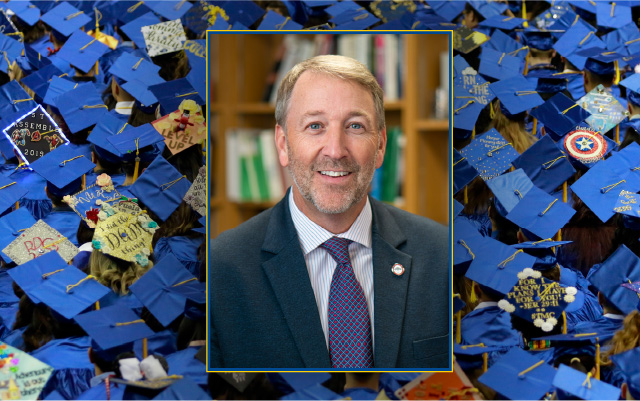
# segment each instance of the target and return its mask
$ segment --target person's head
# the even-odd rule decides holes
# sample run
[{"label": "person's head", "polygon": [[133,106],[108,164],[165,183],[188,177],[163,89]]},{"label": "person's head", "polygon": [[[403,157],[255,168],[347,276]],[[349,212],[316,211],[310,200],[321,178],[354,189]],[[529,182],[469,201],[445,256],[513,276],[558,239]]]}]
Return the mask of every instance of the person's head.
[{"label": "person's head", "polygon": [[612,86],[615,77],[615,73],[597,74],[586,69],[584,71],[584,87],[586,92],[590,92],[592,90],[597,86],[601,84],[605,87],[608,88]]},{"label": "person's head", "polygon": [[106,255],[94,249],[89,260],[89,264],[90,274],[94,276],[99,283],[111,289],[116,293],[126,295],[129,291],[129,286],[153,267],[153,263],[149,261],[147,266],[142,266],[135,262],[130,262],[126,261]]},{"label": "person's head", "polygon": [[624,319],[622,328],[617,331],[609,342],[610,348],[603,354],[602,365],[611,365],[612,363],[610,358],[612,355],[616,355],[640,346],[640,312],[637,310],[633,310]]},{"label": "person's head", "polygon": [[339,56],[328,55],[315,57],[302,62],[292,68],[287,74],[279,87],[276,104],[276,145],[278,149],[280,163],[285,167],[289,166],[295,183],[294,195],[298,199],[303,198],[303,212],[333,215],[361,209],[375,170],[382,165],[386,143],[386,131],[384,118],[383,93],[375,78],[364,65],[350,58]]}]

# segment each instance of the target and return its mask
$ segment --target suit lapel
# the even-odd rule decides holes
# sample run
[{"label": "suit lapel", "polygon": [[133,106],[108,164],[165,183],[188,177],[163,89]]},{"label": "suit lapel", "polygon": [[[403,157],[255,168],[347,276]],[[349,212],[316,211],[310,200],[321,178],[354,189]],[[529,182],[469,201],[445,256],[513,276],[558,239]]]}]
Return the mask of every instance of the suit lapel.
[{"label": "suit lapel", "polygon": [[[376,367],[392,368],[396,366],[400,344],[405,313],[408,285],[411,274],[412,257],[396,248],[406,241],[406,237],[388,211],[376,201],[372,200],[373,218],[373,229],[372,234],[374,286],[374,302],[375,348],[374,361]],[[397,263],[401,264],[405,269],[403,274],[399,276],[392,272],[392,266]]]},{"label": "suit lapel", "polygon": [[281,309],[301,357],[306,367],[327,368],[331,366],[330,358],[320,320],[313,290],[311,285],[304,258],[290,214],[287,194],[284,198],[274,209],[270,219],[262,250],[275,255],[264,262],[262,266]]}]

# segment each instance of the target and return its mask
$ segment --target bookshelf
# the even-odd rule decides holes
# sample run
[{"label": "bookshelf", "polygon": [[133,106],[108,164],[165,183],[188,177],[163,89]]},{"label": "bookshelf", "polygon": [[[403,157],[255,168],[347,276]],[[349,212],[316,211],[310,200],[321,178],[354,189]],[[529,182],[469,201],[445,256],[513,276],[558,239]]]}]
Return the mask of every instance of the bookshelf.
[{"label": "bookshelf", "polygon": [[[275,202],[239,202],[229,198],[227,192],[226,149],[226,131],[231,128],[274,128],[274,105],[262,101],[266,83],[285,34],[221,34],[209,36],[210,89],[211,163],[212,184],[211,215],[211,232],[214,237],[221,232],[234,227],[275,204]],[[402,99],[385,103],[387,127],[400,126],[405,138],[404,179],[402,190],[403,202],[396,206],[413,213],[425,216],[444,224],[448,224],[449,192],[449,120],[434,119],[435,90],[440,86],[440,52],[449,53],[449,36],[444,34],[404,34],[403,66],[405,77],[401,91]],[[299,34],[303,39],[313,40],[315,35]]]}]

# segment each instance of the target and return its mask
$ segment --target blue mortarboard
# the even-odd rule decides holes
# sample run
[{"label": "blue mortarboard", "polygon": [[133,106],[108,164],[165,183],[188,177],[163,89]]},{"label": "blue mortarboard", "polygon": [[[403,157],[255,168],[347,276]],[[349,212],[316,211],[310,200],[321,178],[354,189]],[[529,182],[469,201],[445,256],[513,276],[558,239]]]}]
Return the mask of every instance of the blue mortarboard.
[{"label": "blue mortarboard", "polygon": [[163,221],[164,221],[172,214],[182,201],[190,186],[190,182],[182,175],[168,162],[162,156],[158,156],[140,176],[132,186],[128,189],[137,197]]},{"label": "blue mortarboard", "polygon": [[467,65],[453,81],[453,115],[454,113],[453,125],[454,129],[458,129],[470,132],[472,131],[481,112],[495,97],[488,87],[489,83],[471,67]]},{"label": "blue mortarboard", "polygon": [[454,199],[452,199],[452,218],[454,219],[461,213],[464,208],[464,204],[463,206],[461,203]]},{"label": "blue mortarboard", "polygon": [[157,14],[164,18],[168,20],[174,20],[182,17],[192,6],[190,2],[179,0],[172,0],[170,1],[146,1],[145,5]]},{"label": "blue mortarboard", "polygon": [[198,223],[202,226],[200,227],[198,227],[192,228],[192,231],[197,232],[202,234],[206,234],[207,227],[206,224],[206,216],[203,216],[198,219]]},{"label": "blue mortarboard", "polygon": [[267,13],[254,2],[240,3],[233,1],[227,1],[222,6],[229,18],[229,22],[232,24],[239,23],[247,27],[251,26],[255,22]]},{"label": "blue mortarboard", "polygon": [[628,76],[620,82],[620,86],[627,88],[627,99],[629,102],[637,107],[640,107],[640,74],[635,73]]},{"label": "blue mortarboard", "polygon": [[492,129],[487,132],[475,138],[469,145],[462,149],[461,153],[478,172],[485,181],[499,175],[511,166],[511,162],[517,158],[518,154],[515,150],[502,136],[497,130]]},{"label": "blue mortarboard", "polygon": [[42,16],[41,20],[50,26],[55,30],[64,36],[68,37],[77,30],[92,20],[84,12],[80,11],[67,2],[63,2],[52,9]]},{"label": "blue mortarboard", "polygon": [[561,152],[553,141],[550,136],[545,135],[517,158],[512,163],[516,169],[522,169],[535,185],[548,193],[550,193],[576,173],[576,171],[569,161],[566,155]]},{"label": "blue mortarboard", "polygon": [[584,69],[596,74],[599,75],[611,74],[615,72],[615,66],[614,62],[623,58],[623,55],[613,51],[609,51],[603,47],[590,47],[579,51],[578,50],[577,55],[588,58],[585,62]]},{"label": "blue mortarboard", "polygon": [[159,18],[152,12],[148,12],[142,15],[135,19],[122,26],[120,29],[135,43],[138,48],[145,49],[146,45],[141,29],[144,26],[148,26],[157,24],[161,22]]},{"label": "blue mortarboard", "polygon": [[29,95],[20,85],[17,81],[12,80],[0,87],[0,116],[2,116],[3,121],[3,126],[7,126],[4,123],[9,123],[13,121],[8,116],[16,117],[16,118],[37,106],[36,102]]},{"label": "blue mortarboard", "polygon": [[587,400],[618,400],[620,395],[620,388],[591,377],[586,374],[565,365],[561,364],[558,368],[556,375],[553,381],[553,386],[566,393],[572,398],[574,397],[578,399]]},{"label": "blue mortarboard", "polygon": [[27,61],[31,67],[35,70],[39,70],[44,67],[53,64],[47,57],[44,57],[39,53],[31,46],[24,44],[24,55]]},{"label": "blue mortarboard", "polygon": [[504,355],[485,373],[479,379],[480,382],[493,389],[503,396],[509,399],[541,399],[552,387],[552,382],[556,372],[554,368],[534,356],[519,348],[512,348],[509,352]]},{"label": "blue mortarboard", "polygon": [[486,346],[481,343],[479,344],[465,345],[454,343],[453,346],[453,352],[456,356],[460,355],[467,356],[476,356],[495,351],[499,351],[503,349],[501,347],[493,346]]},{"label": "blue mortarboard", "polygon": [[497,96],[501,103],[501,107],[507,110],[508,114],[515,115],[540,105],[545,101],[536,93],[536,84],[528,81],[524,76],[516,75],[499,81],[489,85],[490,90]]},{"label": "blue mortarboard", "polygon": [[639,49],[638,39],[640,39],[640,32],[634,22],[627,24],[620,28],[613,30],[600,38],[605,42],[607,50],[618,52],[626,56],[637,54],[637,50]]},{"label": "blue mortarboard", "polygon": [[110,291],[108,288],[98,283],[93,276],[88,276],[78,269],[72,266],[68,266],[62,270],[53,272],[49,275],[36,286],[24,289],[25,293],[30,294],[67,319],[70,319],[91,306]]},{"label": "blue mortarboard", "polygon": [[640,195],[629,191],[621,190],[618,199],[614,206],[614,212],[622,214],[626,217],[627,216],[632,220],[631,223],[633,226],[633,220],[637,221],[638,218],[640,218]]},{"label": "blue mortarboard", "polygon": [[494,196],[496,210],[500,215],[505,216],[512,211],[514,207],[518,204],[533,187],[533,183],[522,168],[496,177],[486,181]]},{"label": "blue mortarboard", "polygon": [[0,175],[0,214],[4,212],[11,207],[25,195],[30,191],[28,189],[20,185],[15,181],[11,179],[4,176]]},{"label": "blue mortarboard", "polygon": [[471,5],[480,15],[486,19],[493,17],[493,16],[502,14],[508,8],[507,4],[495,3],[497,2],[482,0],[471,0],[466,2]]},{"label": "blue mortarboard", "polygon": [[[0,250],[4,249],[6,247],[24,230],[32,226],[37,222],[26,208],[20,208],[1,217],[0,218]],[[0,252],[0,258],[9,264],[11,262],[11,258],[4,253]],[[0,180],[4,181],[1,177]]]},{"label": "blue mortarboard", "polygon": [[157,155],[154,148],[150,153],[146,148],[164,141],[164,137],[158,133],[156,129],[149,123],[137,127],[127,126],[120,134],[107,137],[107,140],[124,160],[134,161],[135,157],[139,157],[143,160],[149,160]]},{"label": "blue mortarboard", "polygon": [[615,148],[615,142],[596,132],[589,127],[585,128],[584,124],[580,124],[576,129],[566,134],[557,144],[562,147],[562,150],[569,156],[569,160],[578,168],[583,169],[588,169],[594,166]]},{"label": "blue mortarboard", "polygon": [[528,29],[523,32],[522,37],[525,45],[531,48],[545,51],[553,48],[554,39],[550,31],[546,30],[532,29]]},{"label": "blue mortarboard", "polygon": [[461,14],[465,7],[465,3],[463,2],[439,1],[429,0],[425,2],[432,8],[435,13],[443,18],[448,21],[454,20],[457,16]]},{"label": "blue mortarboard", "polygon": [[590,113],[581,107],[575,102],[562,93],[558,93],[530,113],[534,117],[543,123],[546,130],[551,130],[551,134],[558,139],[584,121],[590,116]]},{"label": "blue mortarboard", "polygon": [[80,84],[67,79],[56,76],[51,76],[45,95],[43,99],[43,104],[55,106],[57,98],[64,93],[65,93],[76,88]]},{"label": "blue mortarboard", "polygon": [[585,11],[591,14],[595,14],[596,12],[596,1],[592,2],[579,0],[569,0],[568,3],[572,5],[578,10]]},{"label": "blue mortarboard", "polygon": [[75,31],[69,38],[58,52],[56,53],[58,57],[66,61],[83,72],[86,73],[93,68],[100,57],[109,51],[109,47],[91,36],[81,31]]},{"label": "blue mortarboard", "polygon": [[0,71],[7,73],[12,68],[10,64],[22,55],[24,48],[23,44],[17,41],[6,35],[0,33]]},{"label": "blue mortarboard", "polygon": [[297,30],[302,29],[303,26],[294,21],[290,18],[286,18],[271,9],[265,16],[257,30]]},{"label": "blue mortarboard", "polygon": [[109,140],[110,137],[122,132],[129,125],[110,113],[108,113],[98,122],[87,139],[90,143],[94,145],[94,150],[98,155],[98,156],[114,163],[119,163],[122,159],[118,151]]},{"label": "blue mortarboard", "polygon": [[184,78],[150,86],[149,89],[157,98],[162,108],[163,115],[170,113],[178,109],[181,102],[188,99],[194,100],[199,105],[205,105],[204,101],[186,78]]},{"label": "blue mortarboard", "polygon": [[131,292],[139,299],[162,325],[166,327],[184,312],[186,298],[182,295],[168,290],[174,286],[186,285],[192,281],[198,280],[172,255],[167,255],[154,265],[153,269],[151,269],[135,282],[130,287]]},{"label": "blue mortarboard", "polygon": [[[206,90],[206,85],[202,85],[202,77],[207,74],[206,47],[206,40],[194,40],[185,42],[185,50],[191,69],[186,77],[187,79],[200,95],[203,99],[207,97]],[[152,93],[147,90],[150,94]]]},{"label": "blue mortarboard", "polygon": [[475,258],[475,253],[480,251],[484,247],[486,242],[484,237],[478,232],[477,228],[470,223],[467,219],[456,219],[453,223],[453,270],[455,274],[464,274],[467,270],[470,264]]},{"label": "blue mortarboard", "polygon": [[224,18],[220,17],[221,18],[216,18],[216,19],[213,25],[207,28],[207,30],[248,30],[248,28],[242,24],[238,22],[236,23],[228,23]]},{"label": "blue mortarboard", "polygon": [[540,94],[555,94],[567,90],[567,79],[559,74],[557,71],[549,69],[538,69],[530,72],[527,76],[528,80],[536,82],[536,91]]},{"label": "blue mortarboard", "polygon": [[632,348],[632,349],[618,354],[612,355],[610,358],[613,363],[621,372],[628,387],[630,395],[634,399],[640,398],[640,371],[638,368],[638,361],[640,357],[640,348]]},{"label": "blue mortarboard", "polygon": [[508,78],[513,76],[520,75],[520,69],[522,65],[522,59],[514,56],[511,56],[506,53],[498,51],[488,48],[484,48],[481,56],[480,57],[480,63],[478,72],[484,76],[491,78],[495,80]]},{"label": "blue mortarboard", "polygon": [[142,57],[137,57],[129,53],[123,53],[113,64],[110,69],[110,73],[120,80],[119,84],[125,83],[123,81],[129,81],[136,80],[149,85],[164,83],[164,80],[158,74],[160,70],[160,67],[147,60]]},{"label": "blue mortarboard", "polygon": [[26,23],[27,25],[32,26],[36,24],[40,19],[40,10],[34,5],[28,1],[18,0],[10,0],[6,5],[9,9],[15,13],[18,18]]},{"label": "blue mortarboard", "polygon": [[519,250],[495,240],[489,238],[485,238],[480,249],[476,252],[473,260],[466,273],[466,277],[482,285],[490,288],[502,294],[507,294],[518,281],[517,274],[525,268],[533,266],[535,262],[535,257],[526,254]]},{"label": "blue mortarboard", "polygon": [[454,294],[453,297],[452,302],[452,306],[453,312],[454,314],[461,310],[466,305],[465,302],[461,300],[460,294]]},{"label": "blue mortarboard", "polygon": [[580,50],[592,47],[599,47],[604,48],[605,46],[604,42],[595,35],[594,28],[580,20],[568,29],[562,37],[555,43],[554,48],[555,50],[570,61],[575,66],[580,70],[584,69],[584,66],[587,58],[577,54]]},{"label": "blue mortarboard", "polygon": [[[97,352],[113,359],[120,353],[133,350],[133,341],[151,336],[153,332],[145,323],[134,311],[123,305],[114,305],[102,308],[99,310],[92,311],[76,316],[75,320],[92,339],[92,347]],[[128,350],[124,349],[128,346]]]},{"label": "blue mortarboard", "polygon": [[623,2],[597,2],[596,7],[596,11],[597,23],[599,27],[610,28],[619,28],[632,22],[631,7],[626,6]]},{"label": "blue mortarboard", "polygon": [[572,26],[576,18],[576,14],[568,4],[553,4],[549,9],[537,16],[534,20],[534,24],[541,29],[550,30],[554,37],[559,37],[568,29]]},{"label": "blue mortarboard", "polygon": [[640,259],[630,250],[625,245],[621,245],[611,256],[608,257],[594,273],[590,275],[589,280],[613,305],[625,314],[627,314],[636,309],[638,302],[638,294],[621,286],[623,284],[638,281],[640,280]]},{"label": "blue mortarboard", "polygon": [[91,83],[85,83],[59,96],[56,101],[57,106],[71,132],[75,133],[96,124],[99,121],[108,113],[107,107],[103,102],[95,86]]},{"label": "blue mortarboard", "polygon": [[203,1],[194,4],[181,18],[185,27],[189,28],[193,32],[199,37],[204,34],[207,29],[210,25],[210,19],[217,18],[217,14],[213,14],[216,16],[211,16],[208,8],[212,5],[207,2]]},{"label": "blue mortarboard", "polygon": [[22,83],[32,90],[35,94],[37,98],[42,99],[46,96],[47,91],[49,84],[49,80],[54,76],[58,76],[63,74],[55,65],[51,64],[33,72],[27,76],[21,79],[21,83]]},{"label": "blue mortarboard", "polygon": [[368,28],[380,21],[376,16],[363,9],[359,9],[355,10],[348,10],[330,19],[329,22],[335,23],[335,29],[346,30],[363,30]]},{"label": "blue mortarboard", "polygon": [[[129,23],[143,15],[148,13],[152,13],[150,9],[143,2],[132,0],[119,0],[111,4],[112,9],[120,25],[125,25]],[[144,49],[144,46],[140,47]]]},{"label": "blue mortarboard", "polygon": [[31,290],[43,284],[51,274],[50,273],[64,269],[70,266],[65,261],[56,251],[51,251],[21,265],[9,270],[8,273],[18,286],[20,286],[34,303],[40,303],[39,299],[33,295]]},{"label": "blue mortarboard", "polygon": [[527,50],[521,44],[511,37],[500,30],[496,30],[491,36],[489,41],[485,42],[483,45],[483,49],[489,48],[500,52],[504,52],[509,55],[518,57],[522,58],[526,56],[527,52],[521,50]]},{"label": "blue mortarboard", "polygon": [[455,194],[465,186],[471,182],[474,178],[478,176],[478,173],[476,169],[468,163],[468,161],[463,157],[460,154],[457,150],[453,149],[453,193]]},{"label": "blue mortarboard", "polygon": [[[523,249],[528,254],[536,257],[536,262],[532,267],[533,269],[541,272],[549,270],[556,267],[557,263],[554,247],[556,247],[571,243],[573,241],[552,241],[550,237],[539,241],[531,241],[520,243],[513,245],[516,249]],[[570,283],[575,287],[575,281]],[[574,272],[576,280],[578,279]],[[573,301],[571,305],[576,304]],[[571,272],[568,268],[567,271]]]},{"label": "blue mortarboard", "polygon": [[525,20],[521,18],[511,17],[499,14],[497,14],[480,22],[479,26],[487,28],[496,28],[505,30],[510,31],[521,26]]},{"label": "blue mortarboard", "polygon": [[96,165],[89,159],[68,145],[64,145],[57,148],[30,164],[30,167],[51,184],[55,189],[48,185],[48,189],[57,192],[56,195],[65,195],[75,193],[78,189],[80,183],[76,182],[85,174],[93,170]]},{"label": "blue mortarboard", "polygon": [[326,12],[330,15],[334,16],[338,15],[347,11],[354,11],[362,7],[353,1],[341,1],[343,2],[338,2],[326,8]]},{"label": "blue mortarboard", "polygon": [[211,398],[208,394],[197,385],[193,380],[187,376],[177,381],[157,395],[153,400],[210,400]]}]

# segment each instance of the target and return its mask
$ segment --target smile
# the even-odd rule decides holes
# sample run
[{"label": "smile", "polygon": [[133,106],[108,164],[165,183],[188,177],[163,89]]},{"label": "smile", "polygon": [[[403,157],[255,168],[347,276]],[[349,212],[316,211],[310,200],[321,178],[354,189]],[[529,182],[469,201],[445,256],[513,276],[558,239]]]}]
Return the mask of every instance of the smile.
[{"label": "smile", "polygon": [[323,175],[334,177],[340,177],[345,176],[351,174],[350,172],[342,171],[321,171],[319,172]]}]

